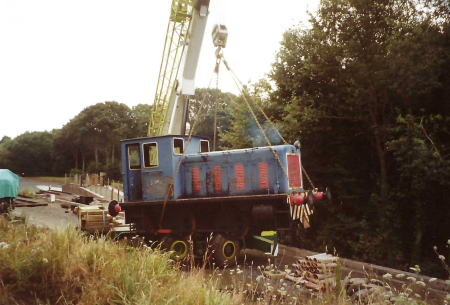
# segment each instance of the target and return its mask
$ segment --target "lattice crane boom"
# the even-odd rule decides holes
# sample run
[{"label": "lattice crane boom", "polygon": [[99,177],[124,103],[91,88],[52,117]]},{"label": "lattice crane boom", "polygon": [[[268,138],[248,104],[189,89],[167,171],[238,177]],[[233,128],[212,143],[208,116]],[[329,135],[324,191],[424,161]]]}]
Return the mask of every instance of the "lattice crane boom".
[{"label": "lattice crane boom", "polygon": [[[148,136],[156,136],[168,134],[184,134],[186,123],[188,98],[195,93],[195,75],[208,15],[209,4],[210,0],[172,0],[171,10],[159,75],[157,87],[148,130]],[[179,73],[182,68],[184,73],[179,78]]]}]

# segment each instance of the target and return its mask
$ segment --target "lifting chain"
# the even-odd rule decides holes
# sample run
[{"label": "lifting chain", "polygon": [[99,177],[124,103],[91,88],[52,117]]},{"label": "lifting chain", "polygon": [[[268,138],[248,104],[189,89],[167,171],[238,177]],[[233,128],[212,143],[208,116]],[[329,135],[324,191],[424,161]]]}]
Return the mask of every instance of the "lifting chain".
[{"label": "lifting chain", "polygon": [[310,184],[313,189],[316,189],[312,181],[306,171],[304,167],[303,166],[302,164],[301,168],[302,166],[302,170],[306,176],[308,181],[309,181]]},{"label": "lifting chain", "polygon": [[[225,66],[226,66],[238,88],[239,90],[239,87],[235,80],[237,80],[241,86],[244,98],[255,120],[267,142],[271,145],[263,130],[250,107],[245,97],[244,92],[246,92],[247,91],[242,83],[231,68],[230,68],[224,57],[223,61],[224,61]],[[256,101],[254,101],[250,99],[253,105],[257,107],[259,111],[263,114],[265,118],[269,123],[284,143],[284,144],[288,144],[287,142],[281,134],[276,127]],[[301,164],[302,169],[308,180],[308,181],[314,190],[316,188],[315,187],[312,181],[306,171],[302,164]],[[278,162],[282,168],[285,173],[287,179],[289,180],[284,169],[281,164],[281,161],[277,158]],[[271,150],[273,149],[270,146]]]},{"label": "lifting chain", "polygon": [[178,165],[174,175],[171,182],[168,187],[168,191],[165,198],[161,215],[159,223],[159,228],[162,229],[162,223],[167,203],[170,194],[173,193],[173,187],[175,179],[176,178],[182,163],[183,158],[184,159],[187,148],[191,140],[192,135],[196,125],[199,118],[208,93],[208,91],[211,85],[213,78],[213,77],[216,72],[216,70],[214,70],[213,74],[210,80],[208,87],[203,96],[203,97],[202,101],[194,118],[194,121],[189,133],[188,139],[186,143],[185,147],[178,163]]}]

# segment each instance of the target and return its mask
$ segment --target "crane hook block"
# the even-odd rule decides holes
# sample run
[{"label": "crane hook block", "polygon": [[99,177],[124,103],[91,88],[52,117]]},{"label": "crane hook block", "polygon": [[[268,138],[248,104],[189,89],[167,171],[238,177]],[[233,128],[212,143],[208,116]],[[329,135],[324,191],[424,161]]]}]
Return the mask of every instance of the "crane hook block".
[{"label": "crane hook block", "polygon": [[220,47],[225,48],[226,46],[228,35],[228,31],[226,26],[225,25],[217,24],[213,27],[212,33],[212,37],[214,46],[216,47]]}]

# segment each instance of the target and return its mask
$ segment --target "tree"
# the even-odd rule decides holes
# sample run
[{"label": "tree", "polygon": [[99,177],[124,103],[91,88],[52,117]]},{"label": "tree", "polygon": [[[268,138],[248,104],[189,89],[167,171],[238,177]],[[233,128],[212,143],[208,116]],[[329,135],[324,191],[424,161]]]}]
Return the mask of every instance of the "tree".
[{"label": "tree", "polygon": [[5,169],[6,169],[9,167],[10,161],[10,147],[11,141],[12,141],[10,137],[5,136],[1,139],[0,144],[0,168]]},{"label": "tree", "polygon": [[213,89],[197,88],[194,96],[190,99],[188,123],[192,127],[199,107],[204,97],[206,98],[200,115],[197,122],[194,132],[194,134],[208,138],[209,139],[211,152],[213,150],[214,134],[214,124],[215,102],[217,97],[217,120],[216,124],[217,128],[216,133],[216,150],[219,150],[223,144],[223,135],[228,131],[232,115],[230,108],[236,100],[236,95],[229,93],[224,93],[219,90]]},{"label": "tree", "polygon": [[[264,115],[271,112],[270,103],[270,99],[268,93],[270,86],[266,80],[262,80],[249,88],[246,86],[235,102],[230,105],[229,109],[231,120],[231,126],[226,134],[221,135],[224,142],[223,148],[234,149],[254,147],[267,146],[268,144],[257,123],[258,122],[272,145],[282,144],[282,140]],[[279,132],[281,126],[278,124],[277,120],[272,117],[271,121]],[[252,111],[249,110],[250,105]],[[252,112],[256,116],[253,117]]]},{"label": "tree", "polygon": [[397,221],[401,209],[407,200],[402,201],[397,194],[397,171],[402,169],[404,165],[392,156],[393,151],[388,150],[392,128],[396,126],[399,113],[403,115],[410,113],[417,117],[425,115],[449,115],[449,93],[450,83],[448,73],[450,66],[449,24],[444,7],[435,5],[438,1],[430,1],[434,9],[420,10],[426,2],[403,0],[384,1],[344,0],[322,1],[316,15],[311,15],[310,28],[297,27],[286,31],[270,75],[277,88],[271,92],[272,117],[284,119],[283,130],[288,141],[301,138],[303,162],[313,180],[324,182],[335,190],[336,198],[343,205],[331,207],[316,219],[324,222],[320,230],[312,229],[298,237],[316,246],[339,244],[343,251],[369,261],[378,260],[394,265],[398,252],[406,253],[398,234],[407,229],[403,224],[407,220]]},{"label": "tree", "polygon": [[[409,114],[405,116],[399,115],[396,124],[390,128],[390,140],[387,144],[388,150],[392,152],[397,166],[396,178],[398,182],[395,186],[393,194],[398,205],[398,219],[404,219],[403,231],[415,233],[410,235],[402,234],[405,240],[409,240],[412,245],[412,264],[421,264],[422,249],[428,249],[430,253],[433,246],[439,244],[445,244],[448,236],[447,216],[450,212],[449,204],[443,204],[446,198],[450,198],[450,162],[448,158],[450,154],[450,147],[448,139],[450,139],[450,117],[444,118],[440,115],[433,115],[418,117]],[[437,198],[431,194],[440,194]],[[426,241],[423,236],[427,236]]]},{"label": "tree", "polygon": [[18,173],[24,173],[29,176],[50,176],[53,174],[52,170],[54,150],[52,149],[54,136],[52,132],[26,132],[12,140],[9,147],[10,154],[9,157],[9,166],[12,171]]},{"label": "tree", "polygon": [[143,105],[139,105],[132,110],[127,105],[114,102],[105,102],[87,107],[71,120],[63,127],[56,140],[56,148],[62,154],[71,159],[75,168],[79,169],[79,159],[81,159],[81,170],[84,173],[88,166],[90,171],[96,172],[105,170],[113,175],[109,177],[122,178],[116,173],[121,172],[120,153],[120,140],[142,136],[146,127],[144,124],[149,124],[146,120],[149,116],[149,107]]},{"label": "tree", "polygon": [[138,104],[140,105],[134,106],[132,107],[131,112],[131,116],[133,123],[132,128],[133,132],[132,133],[132,137],[143,137],[147,136],[148,128],[150,120],[150,115],[152,107],[152,105],[142,104]]}]

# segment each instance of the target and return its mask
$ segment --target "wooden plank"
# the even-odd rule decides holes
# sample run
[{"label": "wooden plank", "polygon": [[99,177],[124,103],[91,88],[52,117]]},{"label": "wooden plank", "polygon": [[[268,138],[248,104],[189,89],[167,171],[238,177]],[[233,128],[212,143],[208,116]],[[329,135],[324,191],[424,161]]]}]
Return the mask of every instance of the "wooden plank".
[{"label": "wooden plank", "polygon": [[19,199],[16,199],[15,201],[14,199],[14,202],[29,203],[36,204],[39,202],[30,200]]},{"label": "wooden plank", "polygon": [[48,203],[21,203],[17,204],[16,202],[15,207],[33,207],[48,206]]},{"label": "wooden plank", "polygon": [[95,211],[91,212],[82,211],[81,210],[80,215],[85,216],[87,215],[92,216],[100,216],[104,215],[106,216],[110,216],[107,212],[106,210],[103,214],[103,212],[99,212]]}]

